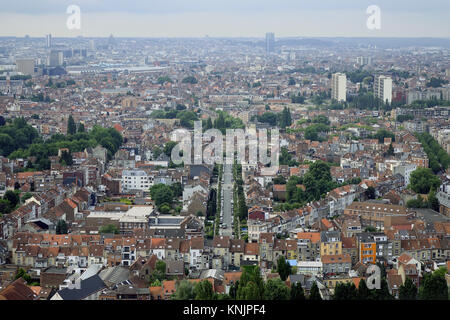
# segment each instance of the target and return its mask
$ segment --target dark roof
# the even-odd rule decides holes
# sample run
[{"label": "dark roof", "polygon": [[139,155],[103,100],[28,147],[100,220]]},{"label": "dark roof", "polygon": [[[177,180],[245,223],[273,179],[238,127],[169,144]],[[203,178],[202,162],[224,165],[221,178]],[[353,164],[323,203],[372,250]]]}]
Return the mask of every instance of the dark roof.
[{"label": "dark roof", "polygon": [[87,297],[92,294],[101,290],[107,288],[105,284],[97,274],[93,276],[81,281],[80,285],[80,289],[75,289],[77,288],[72,289],[66,288],[58,292],[63,300],[81,300]]}]

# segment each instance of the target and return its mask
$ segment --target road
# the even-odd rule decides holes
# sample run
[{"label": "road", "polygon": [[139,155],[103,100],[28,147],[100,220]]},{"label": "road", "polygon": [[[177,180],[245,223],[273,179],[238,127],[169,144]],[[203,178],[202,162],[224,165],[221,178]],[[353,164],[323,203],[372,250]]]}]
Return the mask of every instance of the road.
[{"label": "road", "polygon": [[233,194],[232,171],[232,164],[224,164],[223,167],[224,168],[223,175],[223,182],[222,186],[223,198],[222,209],[223,207],[223,223],[227,225],[227,229],[220,229],[220,234],[226,236],[232,236],[233,224],[233,206],[231,202],[233,198]]}]

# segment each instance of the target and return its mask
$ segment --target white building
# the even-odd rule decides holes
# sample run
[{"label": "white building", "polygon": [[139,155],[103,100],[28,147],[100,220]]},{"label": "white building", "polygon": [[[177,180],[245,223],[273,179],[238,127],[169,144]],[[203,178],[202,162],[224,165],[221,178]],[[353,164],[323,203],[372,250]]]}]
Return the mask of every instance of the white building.
[{"label": "white building", "polygon": [[374,84],[374,91],[375,97],[379,98],[384,103],[388,102],[390,105],[392,101],[392,78],[381,75],[382,76],[375,77]]},{"label": "white building", "polygon": [[135,190],[148,191],[151,186],[152,179],[148,176],[146,172],[142,170],[122,170],[122,188],[123,192],[131,190]]},{"label": "white building", "polygon": [[347,78],[346,80],[346,75],[342,73],[336,73],[332,75],[331,84],[332,93],[331,94],[332,99],[339,101],[346,101],[346,84]]},{"label": "white building", "polygon": [[404,177],[405,181],[405,186],[408,186],[410,181],[410,177],[412,172],[417,169],[417,166],[415,164],[409,163],[403,163],[399,165],[394,167],[393,173],[396,174],[398,173]]}]

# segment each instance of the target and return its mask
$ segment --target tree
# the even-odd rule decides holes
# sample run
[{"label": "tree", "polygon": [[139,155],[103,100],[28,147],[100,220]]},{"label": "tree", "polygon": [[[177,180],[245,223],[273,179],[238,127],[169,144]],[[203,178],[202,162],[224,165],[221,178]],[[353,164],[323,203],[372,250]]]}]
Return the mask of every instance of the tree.
[{"label": "tree", "polygon": [[76,133],[76,125],[72,116],[73,115],[69,115],[67,126],[67,133],[70,135],[72,135]]},{"label": "tree", "polygon": [[425,274],[422,285],[419,289],[419,298],[422,300],[448,300],[448,288],[447,283],[445,277],[445,273],[438,269],[434,272],[432,274],[428,273]]},{"label": "tree", "polygon": [[158,279],[161,281],[165,279],[166,277],[166,264],[165,262],[161,260],[157,260],[155,264],[155,269],[152,273],[152,276],[157,279]]},{"label": "tree", "polygon": [[387,156],[393,156],[394,154],[394,149],[392,145],[392,143],[391,143],[388,148],[387,152],[386,153]]},{"label": "tree", "polygon": [[435,211],[439,212],[440,205],[439,201],[436,196],[436,192],[434,190],[430,190],[430,192],[428,195],[428,207],[434,210]]},{"label": "tree", "polygon": [[337,283],[334,290],[333,300],[353,300],[357,299],[358,295],[358,293],[356,287],[353,283]]},{"label": "tree", "polygon": [[285,281],[287,278],[291,273],[291,267],[289,263],[286,260],[284,256],[280,256],[277,261],[277,271],[279,274],[282,281]]},{"label": "tree", "polygon": [[173,148],[177,145],[177,142],[171,141],[167,142],[164,146],[163,151],[168,157],[171,157],[171,153]]},{"label": "tree", "polygon": [[250,267],[245,267],[239,281],[239,285],[237,290],[236,299],[239,300],[262,300],[264,296],[264,285],[262,277],[261,279],[260,271],[259,267],[249,266]]},{"label": "tree", "polygon": [[406,277],[405,283],[400,286],[399,291],[399,299],[402,300],[416,300],[417,298],[417,287],[409,277]]},{"label": "tree", "polygon": [[382,277],[381,282],[381,287],[382,288],[378,289],[371,290],[371,296],[370,298],[374,300],[391,300],[394,298],[393,297],[389,292],[389,291],[386,279]]},{"label": "tree", "polygon": [[289,300],[290,296],[289,288],[287,286],[282,280],[277,278],[278,279],[270,279],[266,282],[264,292],[264,299],[267,300]]},{"label": "tree", "polygon": [[73,158],[70,152],[64,151],[63,151],[61,155],[60,162],[61,163],[64,165],[71,166],[73,163]]},{"label": "tree", "polygon": [[286,179],[281,175],[279,175],[273,179],[273,184],[286,184]]},{"label": "tree", "polygon": [[282,112],[279,116],[278,124],[280,128],[284,129],[287,127],[291,126],[292,122],[292,120],[290,110],[289,108],[285,107]]},{"label": "tree", "polygon": [[374,139],[378,139],[380,143],[384,143],[384,139],[387,138],[391,138],[393,142],[395,140],[395,136],[392,132],[385,129],[379,129],[376,134],[370,136],[370,138]]},{"label": "tree", "polygon": [[432,170],[428,168],[424,168],[420,167],[415,170],[411,173],[410,180],[410,185],[411,189],[417,193],[428,194],[431,190],[435,190],[439,187],[441,182],[439,178],[433,174]]},{"label": "tree", "polygon": [[304,291],[302,287],[300,282],[295,282],[297,283],[292,284],[290,294],[290,299],[293,300],[303,300],[307,299],[305,297]]},{"label": "tree", "polygon": [[20,201],[20,199],[19,192],[10,190],[9,190],[4,194],[3,199],[8,201],[10,205],[11,210],[12,210],[17,206]]},{"label": "tree", "polygon": [[374,187],[373,186],[369,186],[365,192],[366,197],[369,199],[375,199],[376,197],[376,191]]},{"label": "tree", "polygon": [[309,300],[322,300],[319,289],[316,282],[314,282],[311,287],[309,296]]},{"label": "tree", "polygon": [[32,194],[29,192],[27,192],[22,196],[21,201],[22,203],[26,203],[24,202],[32,197]]},{"label": "tree", "polygon": [[258,121],[262,123],[266,123],[272,126],[275,126],[277,123],[277,115],[274,113],[270,112],[266,112],[261,115],[262,116],[257,116]]},{"label": "tree", "polygon": [[83,123],[80,123],[78,127],[78,132],[81,133],[85,132],[85,127]]},{"label": "tree", "polygon": [[110,224],[105,226],[100,227],[99,232],[103,234],[110,233],[114,234],[118,234],[119,233],[119,229],[114,224]]},{"label": "tree", "polygon": [[215,296],[215,295],[211,282],[207,280],[203,280],[198,283],[197,284],[194,289],[195,296],[195,300],[214,300]]},{"label": "tree", "polygon": [[153,185],[150,189],[150,194],[152,199],[158,207],[165,203],[169,205],[172,203],[173,199],[173,192],[170,186],[161,183]]},{"label": "tree", "polygon": [[183,280],[177,284],[176,292],[172,295],[171,299],[176,300],[191,300],[195,298],[194,287],[192,283],[187,280]]},{"label": "tree", "polygon": [[181,183],[180,182],[176,182],[171,185],[171,186],[173,193],[174,197],[181,197],[183,193],[183,187]]},{"label": "tree", "polygon": [[370,296],[370,292],[369,288],[368,288],[365,280],[363,279],[361,279],[358,286],[357,297],[360,300],[367,300]]},{"label": "tree", "polygon": [[192,76],[187,76],[189,77],[185,77],[182,81],[182,83],[186,83],[193,84],[199,83],[198,82],[196,78]]},{"label": "tree", "polygon": [[63,219],[59,219],[56,226],[56,234],[67,234],[68,230],[67,224]]},{"label": "tree", "polygon": [[4,126],[6,123],[5,118],[4,117],[0,115],[0,126]]},{"label": "tree", "polygon": [[31,277],[23,268],[19,268],[15,276],[15,280],[20,279],[18,278],[23,278],[29,285],[32,282]]}]

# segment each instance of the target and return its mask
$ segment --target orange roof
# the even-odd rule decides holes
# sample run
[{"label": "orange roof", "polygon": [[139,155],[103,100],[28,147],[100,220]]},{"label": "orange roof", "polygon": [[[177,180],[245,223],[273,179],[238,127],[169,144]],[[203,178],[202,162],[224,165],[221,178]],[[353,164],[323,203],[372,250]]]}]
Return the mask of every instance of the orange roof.
[{"label": "orange roof", "polygon": [[248,255],[257,255],[259,251],[258,243],[246,243],[245,246],[245,254]]},{"label": "orange roof", "polygon": [[70,199],[69,198],[65,199],[65,200],[68,205],[74,209],[78,206]]},{"label": "orange roof", "polygon": [[153,287],[149,287],[150,294],[153,298],[154,297],[160,296],[162,299],[163,294],[163,290],[162,286],[157,286]]},{"label": "orange roof", "polygon": [[290,169],[290,176],[299,174],[300,170],[301,169],[297,167],[293,167],[291,168]]},{"label": "orange roof", "polygon": [[361,277],[354,277],[356,278],[352,278],[352,281],[357,289],[358,289],[360,281],[364,278]]},{"label": "orange roof", "polygon": [[114,126],[113,126],[117,131],[121,132],[125,129],[119,124],[114,124]]},{"label": "orange roof", "polygon": [[316,243],[320,241],[320,233],[318,232],[301,232],[297,234],[297,239],[309,239],[312,243]]},{"label": "orange roof", "polygon": [[239,280],[242,274],[242,272],[240,271],[238,272],[227,272],[224,274],[224,278],[225,284],[229,285],[231,281],[234,283]]},{"label": "orange roof", "polygon": [[41,286],[30,286],[30,289],[34,291],[33,292],[37,295],[39,295],[40,292],[42,288]]},{"label": "orange roof", "polygon": [[286,191],[286,185],[280,185],[276,184],[278,185],[273,185],[273,189],[274,191],[278,191],[283,192],[281,191]]},{"label": "orange roof", "polygon": [[172,294],[176,292],[176,280],[164,280],[162,284],[162,286],[164,294]]},{"label": "orange roof", "polygon": [[322,263],[326,264],[331,263],[351,263],[351,259],[350,255],[346,254],[341,254],[339,255],[325,255],[321,256],[321,259]]},{"label": "orange roof", "polygon": [[332,223],[328,220],[325,218],[324,217],[321,221],[324,226],[329,229],[333,227]]}]

